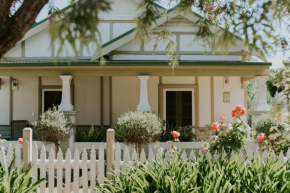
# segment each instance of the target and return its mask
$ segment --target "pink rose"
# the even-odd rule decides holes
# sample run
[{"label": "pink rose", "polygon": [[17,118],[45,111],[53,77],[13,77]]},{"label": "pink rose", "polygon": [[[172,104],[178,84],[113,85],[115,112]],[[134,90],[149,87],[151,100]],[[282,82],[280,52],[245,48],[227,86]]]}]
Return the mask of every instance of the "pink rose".
[{"label": "pink rose", "polygon": [[246,108],[244,106],[240,105],[236,106],[232,111],[232,117],[239,117],[244,116],[247,112]]},{"label": "pink rose", "polygon": [[177,131],[172,131],[171,133],[174,138],[179,138],[180,137],[180,133]]},{"label": "pink rose", "polygon": [[265,133],[259,133],[257,137],[257,141],[260,143],[262,143],[267,137]]},{"label": "pink rose", "polygon": [[222,125],[220,124],[222,123],[217,122],[213,122],[211,126],[213,131],[219,131]]}]

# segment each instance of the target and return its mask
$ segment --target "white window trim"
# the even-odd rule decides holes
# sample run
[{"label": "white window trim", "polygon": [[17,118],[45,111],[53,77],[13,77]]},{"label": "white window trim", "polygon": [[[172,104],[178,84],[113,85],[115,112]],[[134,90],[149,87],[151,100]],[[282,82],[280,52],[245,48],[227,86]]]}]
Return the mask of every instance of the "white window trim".
[{"label": "white window trim", "polygon": [[[192,126],[195,126],[195,96],[194,92],[195,94],[195,89],[193,88],[187,88],[189,89],[183,88],[166,88],[164,89],[163,90],[163,120],[166,120],[166,91],[191,91],[192,93]],[[167,122],[166,124],[165,122],[165,128],[166,126]]]},{"label": "white window trim", "polygon": [[62,89],[42,89],[42,113],[44,113],[44,98],[45,96],[44,97],[45,91],[62,91]]}]

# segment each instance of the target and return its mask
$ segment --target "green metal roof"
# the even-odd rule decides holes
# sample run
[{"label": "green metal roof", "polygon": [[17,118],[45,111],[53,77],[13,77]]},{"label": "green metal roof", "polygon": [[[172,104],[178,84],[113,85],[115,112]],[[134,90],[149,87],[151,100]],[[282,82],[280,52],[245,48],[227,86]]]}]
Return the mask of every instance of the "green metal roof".
[{"label": "green metal roof", "polygon": [[[79,66],[77,67],[86,66],[101,66],[108,67],[125,66],[123,67],[133,66],[137,67],[138,66],[168,66],[168,62],[166,61],[107,61],[103,66],[100,61],[96,62],[85,62],[81,61],[81,62],[31,62],[6,62],[0,63],[0,68],[3,67],[45,67],[52,66],[50,67],[57,66]],[[180,65],[181,67],[186,66],[271,66],[271,63],[267,62],[249,62],[229,61],[180,61]]]}]

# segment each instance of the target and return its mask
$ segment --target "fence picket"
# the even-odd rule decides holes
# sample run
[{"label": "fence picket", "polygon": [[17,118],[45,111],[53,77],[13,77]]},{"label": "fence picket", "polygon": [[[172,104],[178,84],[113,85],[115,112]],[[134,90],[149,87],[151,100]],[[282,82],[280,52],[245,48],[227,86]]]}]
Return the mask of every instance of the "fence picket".
[{"label": "fence picket", "polygon": [[13,149],[11,145],[12,144],[10,144],[7,151],[7,162],[6,162],[8,167],[9,166],[10,166],[11,163],[13,159]]},{"label": "fence picket", "polygon": [[20,165],[21,161],[21,153],[20,144],[18,143],[16,144],[15,153],[15,166],[17,169]]},{"label": "fence picket", "polygon": [[85,147],[82,154],[82,176],[83,184],[82,182],[83,193],[88,193],[88,177],[87,179],[88,174],[87,159],[88,159],[87,157],[87,153]]},{"label": "fence picket", "polygon": [[74,171],[73,184],[73,189],[74,193],[79,193],[79,154],[78,149],[76,149],[74,155],[74,162],[73,167]]},{"label": "fence picket", "polygon": [[262,157],[263,162],[266,162],[268,158],[268,154],[267,151],[264,151]]},{"label": "fence picket", "polygon": [[115,171],[118,176],[120,176],[120,171],[121,155],[121,147],[119,143],[116,144],[115,155]]},{"label": "fence picket", "polygon": [[191,150],[189,157],[189,158],[195,162],[196,160],[196,158],[193,150]]},{"label": "fence picket", "polygon": [[240,162],[244,161],[244,156],[245,158],[244,153],[242,149],[240,149],[239,154],[239,162],[242,163]]},{"label": "fence picket", "polygon": [[288,148],[287,155],[286,154],[287,160],[290,159],[290,148]]},{"label": "fence picket", "polygon": [[134,147],[134,149],[132,153],[132,161],[137,161],[138,160],[138,156],[136,151]]},{"label": "fence picket", "polygon": [[38,178],[38,170],[37,166],[38,154],[38,148],[36,142],[34,142],[32,147],[33,151],[32,156],[32,168],[33,166],[32,170],[33,182],[36,182]]},{"label": "fence picket", "polygon": [[[46,150],[44,146],[43,146],[41,150],[40,157],[40,179],[46,178],[46,167],[45,163],[46,159]],[[44,185],[41,185],[40,189],[40,193],[45,193],[46,185],[47,184],[42,184]]]},{"label": "fence picket", "polygon": [[65,193],[70,193],[71,191],[70,187],[71,185],[71,176],[70,178],[71,174],[71,153],[69,149],[67,149],[65,161],[65,177],[66,175],[65,182]]},{"label": "fence picket", "polygon": [[149,153],[148,160],[152,165],[153,161],[154,155],[152,148],[150,148]]},{"label": "fence picket", "polygon": [[99,147],[99,150],[98,155],[99,153],[98,160],[99,158],[98,163],[98,179],[101,184],[103,184],[104,172],[105,168],[104,159],[104,147],[102,143],[101,144]]},{"label": "fence picket", "polygon": [[284,155],[282,151],[282,149],[279,154],[279,159],[283,161],[284,161]]},{"label": "fence picket", "polygon": [[49,162],[48,169],[48,187],[49,193],[53,193],[54,191],[54,157],[55,159],[54,153],[52,148],[51,147],[49,154],[49,159],[48,164]]},{"label": "fence picket", "polygon": [[146,160],[146,155],[144,149],[142,149],[140,157],[140,160],[143,164]]},{"label": "fence picket", "polygon": [[4,148],[1,148],[0,153],[0,161],[1,165],[5,168],[7,167],[6,162],[6,157],[5,153]]},{"label": "fence picket", "polygon": [[125,148],[123,158],[124,165],[122,169],[123,172],[126,172],[127,171],[127,167],[129,166],[130,157],[128,148],[126,145]]},{"label": "fence picket", "polygon": [[62,164],[63,158],[63,154],[61,150],[61,148],[59,148],[59,151],[57,155],[57,191],[58,193],[62,193],[63,181],[63,168]]},{"label": "fence picket", "polygon": [[[91,164],[90,165],[90,186],[93,188],[97,187],[96,186],[96,156],[95,147],[93,146],[91,150],[90,159],[91,163],[90,161]],[[96,191],[92,190],[90,191],[94,193]]]},{"label": "fence picket", "polygon": [[181,156],[182,159],[186,159],[187,157],[187,155],[184,149],[183,152]]}]

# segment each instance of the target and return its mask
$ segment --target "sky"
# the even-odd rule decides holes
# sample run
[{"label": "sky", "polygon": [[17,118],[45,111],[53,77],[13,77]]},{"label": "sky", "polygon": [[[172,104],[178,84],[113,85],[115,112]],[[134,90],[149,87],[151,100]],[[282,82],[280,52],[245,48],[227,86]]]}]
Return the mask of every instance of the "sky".
[{"label": "sky", "polygon": [[[277,69],[283,67],[284,67],[283,62],[283,60],[288,59],[290,59],[290,55],[288,51],[288,54],[284,54],[282,53],[284,52],[280,51],[275,54],[272,54],[268,56],[266,56],[268,62],[272,62],[272,69]],[[54,2],[56,7],[57,7],[60,9],[62,9],[69,5],[70,0],[55,0]],[[38,16],[36,20],[38,22],[47,17],[48,15],[48,5],[46,5],[42,10]],[[161,4],[163,4],[163,6],[166,6],[166,4],[162,2],[166,2],[166,0],[161,0]]]}]

